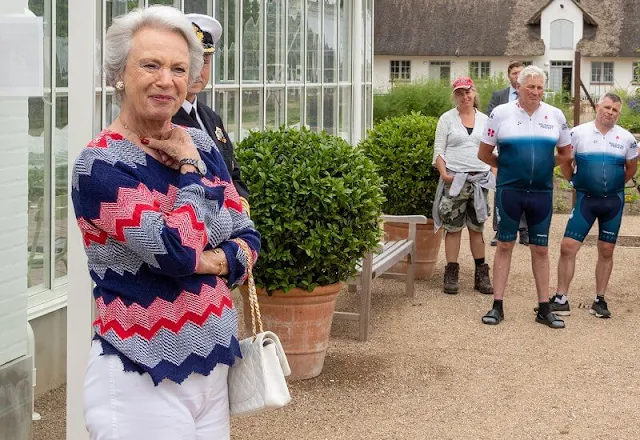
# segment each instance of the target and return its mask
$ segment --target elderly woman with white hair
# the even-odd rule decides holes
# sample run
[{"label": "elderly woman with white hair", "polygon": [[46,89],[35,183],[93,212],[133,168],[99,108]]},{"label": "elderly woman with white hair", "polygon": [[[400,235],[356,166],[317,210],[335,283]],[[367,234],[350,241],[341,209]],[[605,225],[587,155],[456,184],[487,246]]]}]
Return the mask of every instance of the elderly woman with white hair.
[{"label": "elderly woman with white hair", "polygon": [[200,130],[175,126],[170,120],[184,101],[189,84],[199,75],[203,61],[203,49],[190,23],[178,9],[159,6],[134,11],[115,20],[106,35],[105,73],[107,84],[114,86],[121,101],[121,115],[86,146],[75,163],[72,181],[73,202],[95,286],[94,293],[98,315],[94,324],[95,334],[85,380],[85,419],[92,439],[229,439],[230,431],[227,379],[228,369],[240,353],[237,332],[237,318],[229,288],[245,279],[248,265],[256,262],[261,239],[243,208],[223,160],[210,138]]}]

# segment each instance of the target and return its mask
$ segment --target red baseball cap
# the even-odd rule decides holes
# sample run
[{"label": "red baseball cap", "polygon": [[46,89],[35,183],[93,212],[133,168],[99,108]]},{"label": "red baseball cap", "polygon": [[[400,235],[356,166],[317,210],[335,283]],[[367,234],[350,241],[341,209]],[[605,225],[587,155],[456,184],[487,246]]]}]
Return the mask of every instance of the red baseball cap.
[{"label": "red baseball cap", "polygon": [[469,89],[475,86],[471,78],[467,77],[458,77],[453,83],[453,90],[461,89],[461,88],[465,89]]}]

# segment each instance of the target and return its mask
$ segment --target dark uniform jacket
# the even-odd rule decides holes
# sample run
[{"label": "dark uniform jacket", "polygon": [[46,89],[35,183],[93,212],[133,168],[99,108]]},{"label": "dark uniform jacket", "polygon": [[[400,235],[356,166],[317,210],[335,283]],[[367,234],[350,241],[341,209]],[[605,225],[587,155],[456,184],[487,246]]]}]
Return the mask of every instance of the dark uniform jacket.
[{"label": "dark uniform jacket", "polygon": [[[225,129],[221,118],[208,106],[198,101],[197,106],[197,112],[205,127],[208,134],[212,139],[221,153],[235,187],[240,196],[249,202],[249,193],[246,185],[241,178],[241,171],[235,158],[233,145]],[[171,120],[174,124],[201,129],[200,125],[181,106],[179,110]],[[220,128],[217,136],[215,128]],[[218,136],[223,139],[221,141]]]},{"label": "dark uniform jacket", "polygon": [[486,115],[490,115],[493,109],[499,105],[505,104],[509,102],[510,94],[510,87],[506,87],[508,88],[503,89],[493,92],[490,102],[487,108]]}]

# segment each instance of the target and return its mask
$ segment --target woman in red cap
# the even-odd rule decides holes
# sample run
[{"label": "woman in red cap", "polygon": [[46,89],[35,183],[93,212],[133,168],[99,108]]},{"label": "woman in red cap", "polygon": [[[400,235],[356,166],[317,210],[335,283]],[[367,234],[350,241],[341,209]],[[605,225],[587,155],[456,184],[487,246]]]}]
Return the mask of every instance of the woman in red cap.
[{"label": "woman in red cap", "polygon": [[458,294],[459,269],[458,258],[460,247],[462,230],[466,226],[469,232],[471,252],[475,261],[475,276],[474,289],[484,294],[493,294],[493,289],[489,276],[489,268],[485,260],[485,245],[483,237],[484,224],[488,216],[487,194],[489,189],[495,189],[495,178],[489,166],[477,158],[478,149],[487,116],[478,111],[479,99],[472,78],[461,77],[454,80],[452,97],[455,107],[442,115],[439,120],[435,134],[433,164],[441,174],[433,206],[433,217],[436,228],[442,227],[446,230],[445,243],[445,251],[447,264],[445,268],[443,292],[449,294]]}]

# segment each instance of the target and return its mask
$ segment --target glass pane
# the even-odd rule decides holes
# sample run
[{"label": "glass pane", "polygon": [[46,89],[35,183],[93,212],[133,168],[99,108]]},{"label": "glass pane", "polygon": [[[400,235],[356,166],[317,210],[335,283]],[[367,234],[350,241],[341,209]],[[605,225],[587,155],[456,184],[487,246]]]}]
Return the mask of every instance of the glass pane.
[{"label": "glass pane", "polygon": [[221,23],[223,31],[220,39],[217,45],[217,49],[215,53],[215,79],[216,83],[232,83],[236,81],[237,77],[236,73],[238,69],[238,55],[237,51],[238,47],[239,13],[238,9],[241,2],[234,0],[217,0],[215,15],[217,20]]},{"label": "glass pane", "polygon": [[284,89],[267,89],[266,96],[266,115],[265,128],[271,128],[276,129],[285,123],[284,116],[285,118],[285,108],[286,106]]},{"label": "glass pane", "polygon": [[346,140],[350,142],[351,119],[352,110],[351,107],[352,90],[351,86],[341,86],[339,89],[339,111],[338,134]]},{"label": "glass pane", "polygon": [[57,0],[56,5],[56,16],[57,20],[56,25],[56,85],[59,87],[68,87],[68,0]]},{"label": "glass pane", "polygon": [[148,5],[161,5],[172,6],[176,8],[180,8],[180,0],[148,0]]},{"label": "glass pane", "polygon": [[105,29],[107,29],[111,26],[113,19],[130,11],[138,7],[144,7],[144,0],[106,0],[106,18],[107,20]]},{"label": "glass pane", "polygon": [[364,67],[363,81],[368,83],[372,81],[372,72],[373,50],[373,22],[372,18],[373,8],[373,0],[364,0],[363,4],[364,16],[365,19],[364,24],[365,37],[364,38],[364,50],[365,50],[363,67]]},{"label": "glass pane", "polygon": [[337,106],[336,87],[329,87],[324,89],[323,97],[324,101],[323,112],[323,130],[330,134],[335,135],[337,132],[337,119],[338,115]]},{"label": "glass pane", "polygon": [[285,15],[285,2],[282,0],[274,0],[266,3],[266,17],[267,21],[266,42],[266,78],[267,82],[276,83],[284,83],[285,61]]},{"label": "glass pane", "polygon": [[210,1],[206,0],[184,0],[184,13],[197,13],[210,15],[210,12],[208,8]]},{"label": "glass pane", "polygon": [[307,87],[306,106],[306,110],[305,125],[313,131],[318,131],[322,130],[321,121],[322,110],[321,93],[321,89],[318,87]]},{"label": "glass pane", "polygon": [[58,96],[56,100],[56,126],[53,137],[53,149],[55,173],[55,195],[52,210],[54,225],[54,233],[53,256],[55,260],[54,269],[54,278],[58,278],[66,276],[67,272],[67,231],[68,201],[67,202],[68,191],[68,100],[67,96]]},{"label": "glass pane", "polygon": [[105,123],[105,127],[109,126],[118,116],[120,112],[120,103],[115,96],[113,92],[109,92],[106,96]]},{"label": "glass pane", "polygon": [[289,0],[288,13],[287,58],[287,80],[290,82],[298,82],[302,81],[302,64],[304,56],[302,40],[303,36],[302,26],[303,8],[303,0]]},{"label": "glass pane", "polygon": [[215,110],[221,118],[228,134],[232,142],[236,142],[239,138],[238,133],[238,123],[239,101],[238,96],[239,92],[236,90],[217,90],[215,96]]},{"label": "glass pane", "polygon": [[287,92],[287,126],[294,126],[300,128],[302,125],[302,118],[301,110],[303,106],[303,93],[301,88],[289,88]]},{"label": "glass pane", "polygon": [[45,134],[50,128],[51,113],[44,101],[50,102],[51,96],[48,92],[44,98],[36,97],[28,99],[29,126],[28,130],[29,138],[28,183],[28,287],[46,284],[44,269],[50,263],[44,248],[49,234],[49,227],[45,213],[45,197],[49,187],[46,183],[50,174],[46,170],[47,163],[46,156],[49,149],[45,140]]},{"label": "glass pane", "polygon": [[249,89],[242,92],[242,122],[241,139],[245,137],[250,130],[261,130],[263,127],[263,111],[262,90],[260,89],[253,90]]},{"label": "glass pane", "polygon": [[322,54],[321,41],[321,16],[320,3],[316,0],[309,0],[307,3],[307,53],[306,83],[319,83],[321,80],[321,58]]},{"label": "glass pane", "polygon": [[242,2],[243,8],[242,58],[242,83],[257,83],[262,81],[262,44],[262,25],[261,2],[258,0],[246,0]]},{"label": "glass pane", "polygon": [[207,106],[212,107],[212,98],[213,94],[211,90],[205,90],[197,94],[197,96],[198,102],[205,103]]},{"label": "glass pane", "polygon": [[336,52],[337,42],[337,11],[336,0],[325,0],[324,7],[324,42],[323,46],[324,52],[324,83],[333,83],[337,81],[336,73],[337,63],[337,56]]},{"label": "glass pane", "polygon": [[[103,0],[95,0],[96,2],[95,9],[96,7],[96,35],[94,55],[95,55],[94,74],[94,85],[96,88],[100,88],[102,83],[102,28],[103,24],[102,9]],[[100,100],[100,95],[96,95],[96,101]],[[93,127],[96,127],[95,123]]]},{"label": "glass pane", "polygon": [[352,40],[351,35],[351,2],[347,3],[341,1],[339,11],[339,25],[338,34],[339,38],[338,42],[339,54],[339,80],[348,82],[351,81],[351,60],[352,62],[351,49]]}]

